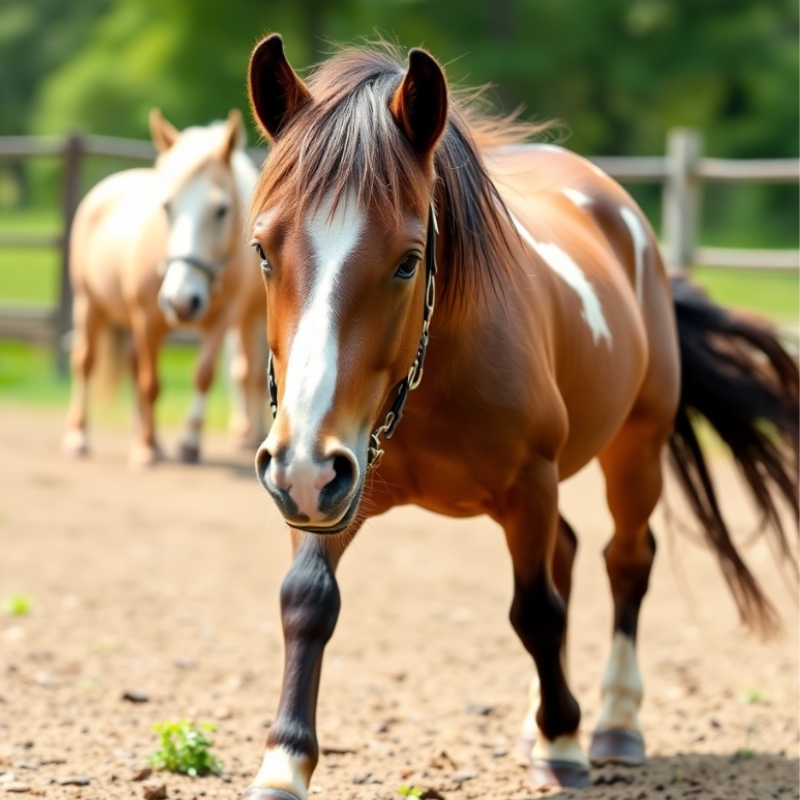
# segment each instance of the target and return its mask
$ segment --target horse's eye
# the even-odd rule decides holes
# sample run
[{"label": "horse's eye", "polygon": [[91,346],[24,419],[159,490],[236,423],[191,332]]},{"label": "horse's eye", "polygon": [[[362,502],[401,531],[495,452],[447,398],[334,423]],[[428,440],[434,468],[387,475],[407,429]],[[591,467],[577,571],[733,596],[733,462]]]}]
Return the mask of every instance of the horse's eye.
[{"label": "horse's eye", "polygon": [[421,259],[419,255],[415,254],[409,254],[400,263],[395,273],[395,277],[399,278],[403,280],[407,280],[414,276]]},{"label": "horse's eye", "polygon": [[216,219],[220,220],[225,217],[229,210],[229,206],[225,205],[220,205],[216,210],[215,215]]},{"label": "horse's eye", "polygon": [[261,245],[258,241],[253,241],[255,242],[251,242],[251,246],[255,249],[261,261],[260,267],[261,265],[262,272],[267,273],[271,272],[271,266],[265,254]]}]

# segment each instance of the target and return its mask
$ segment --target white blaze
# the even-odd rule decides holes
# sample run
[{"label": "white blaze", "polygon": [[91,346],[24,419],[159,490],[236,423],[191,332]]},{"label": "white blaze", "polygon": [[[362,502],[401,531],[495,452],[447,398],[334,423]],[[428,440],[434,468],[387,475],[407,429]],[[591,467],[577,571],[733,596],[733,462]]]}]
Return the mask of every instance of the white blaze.
[{"label": "white blaze", "polygon": [[611,335],[598,297],[590,282],[571,256],[554,243],[538,242],[510,211],[510,216],[522,238],[534,251],[538,253],[551,269],[559,275],[576,293],[580,298],[583,308],[582,316],[590,328],[595,345],[601,337],[606,340],[607,346],[611,347]]},{"label": "white blaze", "polygon": [[635,257],[635,288],[637,300],[641,306],[643,294],[643,280],[644,258],[645,251],[649,244],[649,240],[644,225],[636,213],[628,207],[621,207],[620,212],[622,218],[629,230],[634,247]]},{"label": "white blaze", "polygon": [[312,282],[289,353],[282,406],[289,419],[296,458],[311,459],[317,431],[333,402],[337,379],[338,345],[336,326],[335,290],[345,263],[359,241],[365,218],[353,197],[345,197],[331,214],[333,198],[329,195],[309,218],[305,226],[313,251],[315,267]]}]

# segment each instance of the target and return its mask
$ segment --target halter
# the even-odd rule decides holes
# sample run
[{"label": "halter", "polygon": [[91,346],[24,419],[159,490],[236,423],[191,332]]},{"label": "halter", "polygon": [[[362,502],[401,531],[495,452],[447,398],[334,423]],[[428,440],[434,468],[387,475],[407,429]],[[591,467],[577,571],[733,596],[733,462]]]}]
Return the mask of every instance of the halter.
[{"label": "halter", "polygon": [[[439,231],[434,209],[432,203],[429,210],[427,237],[425,253],[426,275],[426,283],[422,332],[416,356],[406,376],[395,386],[395,399],[382,424],[371,433],[367,455],[367,470],[378,468],[384,453],[381,440],[384,435],[387,440],[391,438],[402,417],[404,407],[409,393],[418,387],[422,378],[425,357],[429,341],[429,327],[435,304],[435,275],[437,271],[436,254],[436,237]],[[277,387],[272,353],[270,351],[268,367],[268,385],[271,409],[274,418],[277,414]]]},{"label": "halter", "polygon": [[213,289],[219,278],[224,268],[233,256],[233,251],[231,250],[222,257],[214,261],[206,261],[194,255],[176,256],[171,256],[164,259],[158,264],[158,270],[160,275],[165,275],[169,267],[172,263],[180,261],[188,264],[196,268],[206,276],[209,282],[210,287]]}]

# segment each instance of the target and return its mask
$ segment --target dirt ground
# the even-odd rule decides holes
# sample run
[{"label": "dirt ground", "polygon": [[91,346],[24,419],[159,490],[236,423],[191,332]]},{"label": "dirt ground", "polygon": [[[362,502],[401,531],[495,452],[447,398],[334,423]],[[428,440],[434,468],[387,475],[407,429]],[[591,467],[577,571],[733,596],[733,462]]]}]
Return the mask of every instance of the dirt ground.
[{"label": "dirt ground", "polygon": [[[142,798],[143,785],[130,779],[157,745],[153,722],[187,717],[216,723],[215,751],[225,764],[224,775],[200,779],[159,774],[171,798],[236,798],[258,769],[266,729],[275,712],[283,664],[277,593],[289,559],[288,536],[255,479],[248,454],[233,454],[225,437],[210,437],[206,463],[193,469],[169,462],[139,474],[126,467],[126,436],[102,431],[94,437],[94,456],[83,464],[65,461],[59,456],[60,414],[0,407],[0,599],[19,592],[33,597],[33,611],[24,617],[0,617],[0,791],[15,788],[49,798]],[[455,522],[409,507],[375,520],[360,533],[339,569],[344,609],[326,657],[319,714],[322,755],[310,796],[333,800],[390,800],[401,784],[436,789],[448,799],[520,800],[539,796],[525,785],[525,770],[514,760],[514,742],[524,714],[531,664],[506,621],[511,597],[510,564],[499,528],[485,518]],[[770,589],[786,623],[783,637],[764,644],[741,629],[732,603],[711,557],[682,534],[669,535],[661,514],[653,525],[661,547],[640,627],[640,654],[646,693],[642,716],[650,757],[646,768],[593,770],[591,790],[550,794],[562,798],[734,800],[798,797],[798,610],[763,546],[748,549],[748,559]],[[586,742],[599,709],[599,681],[610,646],[611,603],[600,551],[611,529],[598,473],[591,468],[564,486],[562,509],[580,536],[568,652],[572,686],[583,707],[582,732]],[[743,537],[754,520],[730,468],[717,465],[728,513]],[[125,690],[144,692],[150,700],[137,705],[121,699]],[[90,780],[84,787],[60,783],[75,776]],[[668,489],[678,511],[675,484]]]}]

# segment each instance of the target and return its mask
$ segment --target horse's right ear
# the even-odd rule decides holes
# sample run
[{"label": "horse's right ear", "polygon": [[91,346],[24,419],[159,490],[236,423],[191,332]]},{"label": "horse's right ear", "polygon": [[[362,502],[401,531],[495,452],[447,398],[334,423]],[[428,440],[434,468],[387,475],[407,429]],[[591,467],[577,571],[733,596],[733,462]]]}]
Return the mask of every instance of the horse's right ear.
[{"label": "horse's right ear", "polygon": [[276,138],[301,105],[310,98],[310,92],[303,82],[295,73],[285,57],[282,40],[279,34],[273,34],[258,43],[251,55],[248,78],[248,88],[251,107],[255,119],[263,131],[271,138]]},{"label": "horse's right ear", "polygon": [[171,148],[180,135],[179,130],[166,120],[158,108],[152,108],[149,115],[149,125],[152,138],[157,150],[161,153],[165,152]]}]

